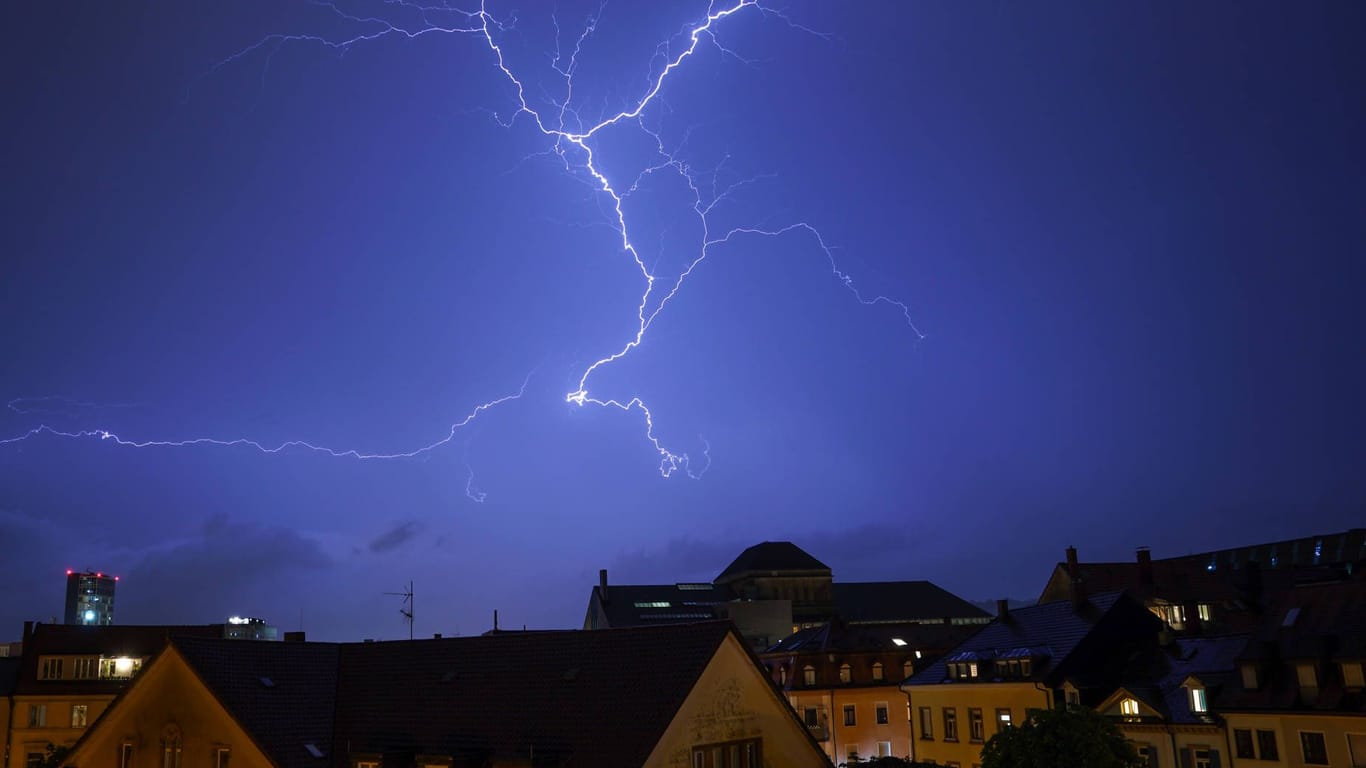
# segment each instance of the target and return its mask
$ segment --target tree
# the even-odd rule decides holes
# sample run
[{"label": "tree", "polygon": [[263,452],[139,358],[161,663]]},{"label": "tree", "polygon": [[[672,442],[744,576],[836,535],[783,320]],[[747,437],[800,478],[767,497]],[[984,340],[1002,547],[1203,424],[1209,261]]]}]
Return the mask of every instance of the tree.
[{"label": "tree", "polygon": [[1069,707],[1064,709],[1034,711],[1024,723],[1017,727],[1004,729],[989,740],[982,750],[982,768],[1140,768],[1144,766],[1133,747],[1110,720],[1088,708]]},{"label": "tree", "polygon": [[45,748],[45,756],[41,763],[41,768],[58,768],[69,754],[72,749],[68,746],[59,746],[49,742]]}]

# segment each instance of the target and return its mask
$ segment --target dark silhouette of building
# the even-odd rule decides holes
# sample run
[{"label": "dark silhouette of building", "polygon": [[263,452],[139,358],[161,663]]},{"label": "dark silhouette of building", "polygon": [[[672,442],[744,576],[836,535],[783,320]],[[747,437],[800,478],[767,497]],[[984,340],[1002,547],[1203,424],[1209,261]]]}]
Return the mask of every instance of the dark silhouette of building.
[{"label": "dark silhouette of building", "polygon": [[69,569],[65,572],[67,580],[64,619],[66,625],[91,625],[106,626],[113,623],[114,599],[118,577],[98,572],[75,572]]}]

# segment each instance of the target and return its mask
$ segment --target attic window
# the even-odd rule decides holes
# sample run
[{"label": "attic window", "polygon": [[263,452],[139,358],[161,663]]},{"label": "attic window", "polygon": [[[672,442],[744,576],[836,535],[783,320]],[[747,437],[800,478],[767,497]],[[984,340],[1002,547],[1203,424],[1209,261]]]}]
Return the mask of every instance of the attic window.
[{"label": "attic window", "polygon": [[1208,705],[1205,687],[1196,686],[1192,686],[1189,690],[1190,705],[1191,711],[1198,714],[1202,714],[1208,712]]},{"label": "attic window", "polygon": [[893,637],[892,641],[895,645],[899,647],[903,647],[907,645],[907,643],[904,639],[897,637]]},{"label": "attic window", "polygon": [[1296,606],[1289,609],[1286,614],[1282,623],[1282,627],[1290,627],[1294,625],[1300,613],[1300,607]]},{"label": "attic window", "polygon": [[[875,681],[883,681],[883,667],[881,663],[875,662],[872,666],[872,679]],[[1358,666],[1358,672],[1360,669],[1359,664]]]},{"label": "attic window", "polygon": [[313,758],[320,758],[324,757],[324,753],[313,743],[307,743],[303,745],[305,749]]},{"label": "attic window", "polygon": [[841,683],[849,684],[852,680],[852,672],[850,664],[844,663],[839,667],[839,679]]},{"label": "attic window", "polygon": [[267,688],[274,688],[276,683],[269,677],[263,676],[259,678],[262,685]]},{"label": "attic window", "polygon": [[1256,690],[1260,687],[1258,676],[1258,669],[1255,664],[1247,663],[1240,666],[1243,687],[1248,690]]},{"label": "attic window", "polygon": [[1121,700],[1120,705],[1121,714],[1128,718],[1138,718],[1140,713],[1138,700],[1129,697]]}]

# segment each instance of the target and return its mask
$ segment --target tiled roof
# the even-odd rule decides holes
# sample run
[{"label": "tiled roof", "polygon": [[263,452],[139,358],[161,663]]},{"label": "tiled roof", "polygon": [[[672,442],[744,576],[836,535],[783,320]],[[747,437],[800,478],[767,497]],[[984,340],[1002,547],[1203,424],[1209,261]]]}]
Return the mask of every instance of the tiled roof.
[{"label": "tiled roof", "polygon": [[830,568],[791,542],[783,541],[767,541],[752,546],[743,551],[714,581],[720,582],[752,572],[797,571],[820,571],[830,574]]},{"label": "tiled roof", "polygon": [[765,649],[764,654],[814,653],[832,651],[849,653],[905,650],[907,654],[926,649],[942,651],[956,645],[978,630],[978,626],[943,624],[897,623],[852,625],[842,622],[829,622],[802,630]]},{"label": "tiled roof", "polygon": [[928,581],[917,581],[833,583],[834,602],[839,616],[850,623],[901,622],[920,620],[941,620],[945,618],[986,618],[990,615],[982,609]]},{"label": "tiled roof", "polygon": [[[599,631],[547,631],[513,632],[476,637],[336,645],[319,644],[177,641],[177,646],[211,688],[269,754],[285,768],[345,765],[345,753],[380,753],[400,764],[411,764],[416,754],[442,754],[480,762],[490,758],[553,759],[558,766],[625,766],[642,764],[728,634],[734,632],[727,621]],[[326,759],[308,759],[302,742],[318,738]]]},{"label": "tiled roof", "polygon": [[[1006,620],[996,619],[947,654],[971,651],[992,659],[1020,648],[1031,648],[1044,657],[1043,662],[1034,664],[1031,679],[1061,684],[1056,676],[1067,671],[1069,656],[1103,619],[1116,610],[1126,611],[1125,620],[1151,627],[1154,639],[1159,625],[1157,618],[1121,591],[1093,596],[1081,611],[1076,611],[1070,601],[1056,602],[1012,610]],[[909,685],[941,684],[948,680],[945,662],[942,658],[906,680]],[[990,674],[989,670],[983,670],[984,680]]]},{"label": "tiled roof", "polygon": [[[328,643],[275,642],[192,638],[176,638],[173,644],[224,706],[279,768],[319,768],[332,764],[332,735],[340,646]],[[313,744],[323,756],[315,757],[306,746]]]},{"label": "tiled roof", "polygon": [[1226,635],[1214,637],[1184,637],[1174,640],[1169,646],[1154,648],[1129,664],[1123,675],[1122,687],[1161,713],[1168,722],[1179,724],[1206,724],[1212,722],[1209,715],[1191,711],[1189,695],[1183,685],[1191,676],[1196,678],[1207,688],[1211,701],[1230,679],[1235,669],[1235,660],[1247,642],[1247,635]]},{"label": "tiled roof", "polygon": [[[1366,662],[1366,581],[1359,576],[1352,580],[1338,583],[1309,585],[1278,591],[1268,596],[1262,621],[1238,660],[1239,665],[1250,664],[1256,667],[1259,686],[1254,689],[1243,688],[1241,674],[1231,681],[1215,706],[1232,711],[1332,711],[1366,715],[1366,697],[1360,689],[1346,689],[1337,661]],[[1305,663],[1314,664],[1318,688],[1317,696],[1307,700],[1299,688],[1296,666]]]},{"label": "tiled roof", "polygon": [[37,680],[39,658],[44,655],[95,655],[145,658],[154,656],[164,648],[171,637],[222,637],[224,625],[124,625],[94,626],[51,624],[37,624],[24,648],[23,661],[16,689],[16,694],[114,694],[126,686],[128,680]]},{"label": "tiled roof", "polygon": [[[713,606],[731,600],[729,589],[708,584],[669,584],[665,585],[609,585],[606,590],[607,601],[602,605],[610,627],[652,626],[663,623],[685,623],[710,620],[716,618]],[[601,598],[601,587],[594,587],[594,594]]]}]

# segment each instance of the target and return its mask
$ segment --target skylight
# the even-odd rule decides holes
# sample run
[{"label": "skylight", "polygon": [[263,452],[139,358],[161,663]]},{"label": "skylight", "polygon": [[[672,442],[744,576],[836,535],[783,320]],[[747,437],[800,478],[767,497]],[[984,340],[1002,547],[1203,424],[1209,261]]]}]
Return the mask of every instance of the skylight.
[{"label": "skylight", "polygon": [[1284,618],[1282,625],[1284,627],[1289,627],[1293,626],[1300,612],[1300,607],[1296,606],[1289,609]]},{"label": "skylight", "polygon": [[323,752],[313,743],[307,743],[303,746],[311,756],[315,758],[320,758],[324,757]]},{"label": "skylight", "polygon": [[906,646],[907,642],[901,638],[893,637],[892,641],[896,646],[901,647]]},{"label": "skylight", "polygon": [[259,678],[262,685],[267,688],[271,688],[275,687],[275,683],[272,679],[268,677],[263,676]]}]

